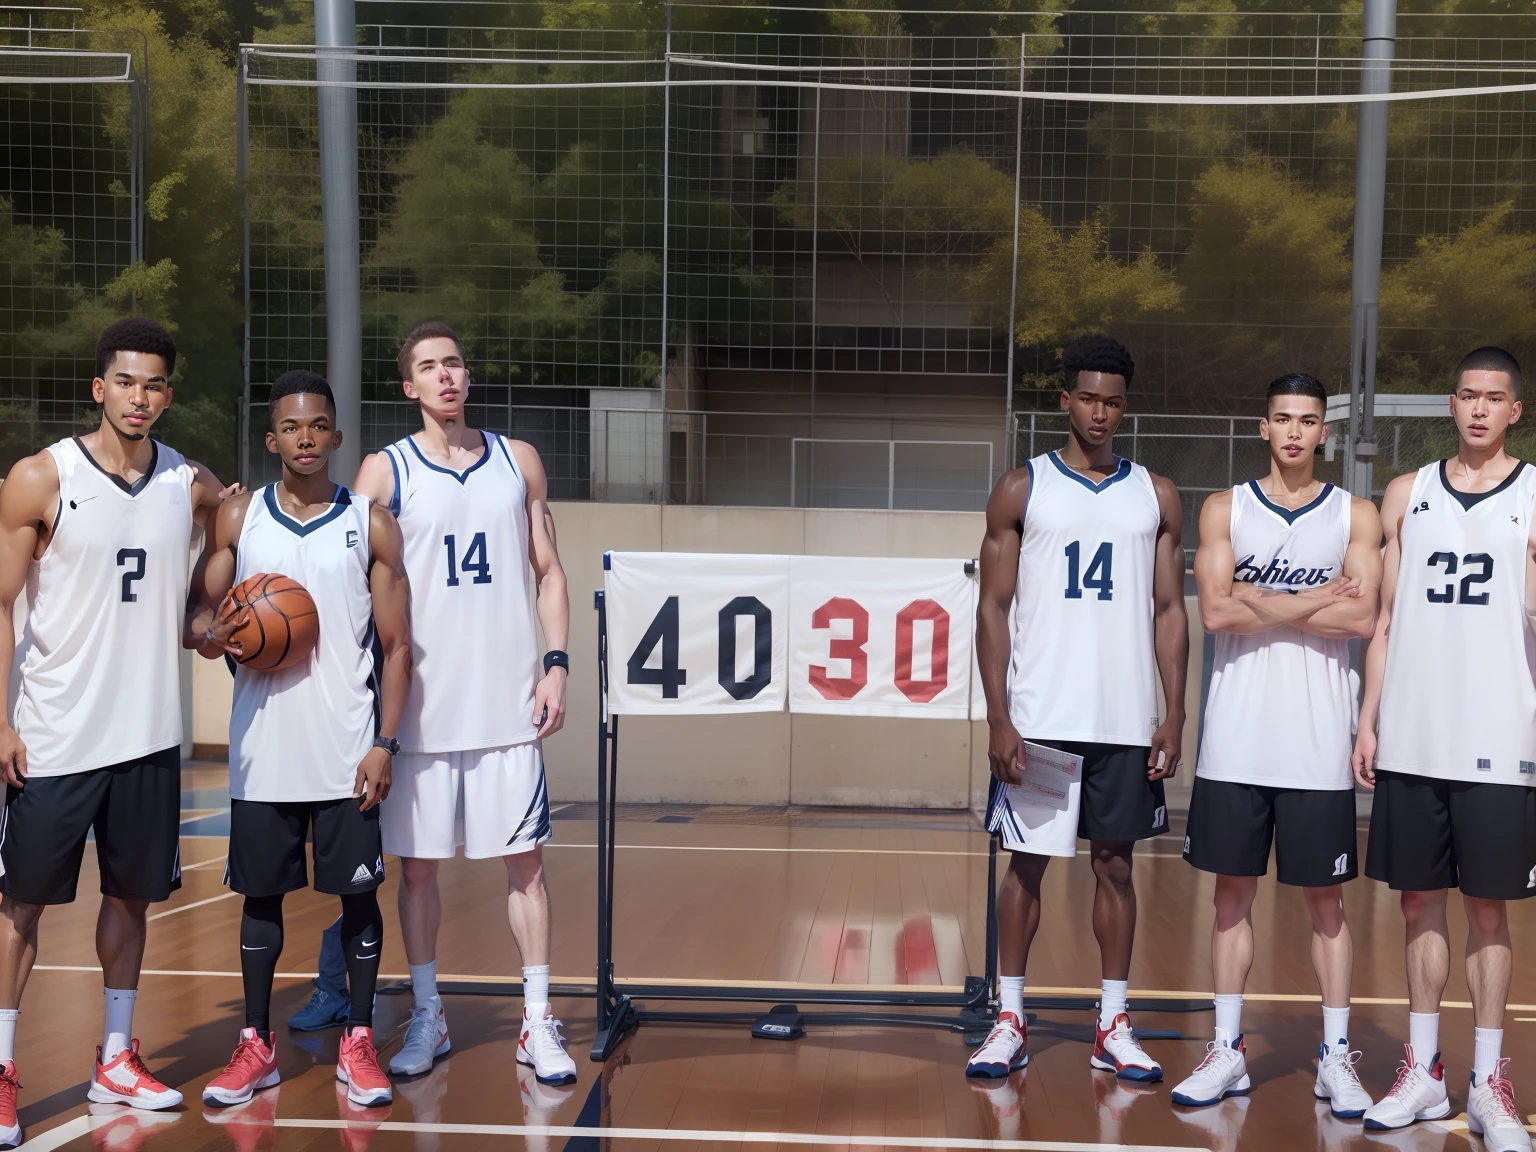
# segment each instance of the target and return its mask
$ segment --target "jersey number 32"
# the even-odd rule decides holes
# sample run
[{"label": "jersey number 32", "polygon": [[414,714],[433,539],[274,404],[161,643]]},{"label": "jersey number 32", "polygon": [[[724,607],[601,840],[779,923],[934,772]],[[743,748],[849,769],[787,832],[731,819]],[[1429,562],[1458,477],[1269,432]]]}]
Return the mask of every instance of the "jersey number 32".
[{"label": "jersey number 32", "polygon": [[[1426,594],[1429,602],[1439,604],[1489,605],[1489,591],[1473,592],[1475,586],[1488,583],[1492,577],[1494,562],[1492,555],[1483,553],[1465,555],[1460,558],[1463,574],[1459,582],[1446,583],[1442,588],[1429,587]],[[1445,576],[1454,577],[1458,572],[1458,557],[1452,552],[1435,552],[1427,559],[1430,568],[1443,568]]]}]

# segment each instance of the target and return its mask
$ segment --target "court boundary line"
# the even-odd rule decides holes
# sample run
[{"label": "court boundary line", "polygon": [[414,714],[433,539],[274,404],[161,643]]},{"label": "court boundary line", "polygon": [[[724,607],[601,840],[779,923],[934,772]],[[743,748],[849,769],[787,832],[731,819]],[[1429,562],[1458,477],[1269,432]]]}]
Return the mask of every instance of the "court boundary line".
[{"label": "court boundary line", "polygon": [[1093,1142],[1014,1140],[918,1135],[846,1135],[794,1132],[638,1128],[567,1125],[458,1124],[384,1121],[376,1124],[365,1121],[292,1119],[276,1119],[275,1127],[342,1130],[347,1129],[425,1134],[531,1136],[764,1144],[787,1144],[838,1147],[882,1147],[939,1148],[1009,1152],[1200,1152],[1201,1146],[1128,1144]]},{"label": "court boundary line", "polygon": [[[868,990],[895,992],[956,991],[955,985],[895,985],[835,984],[786,980],[764,981],[742,980],[733,982],[733,986],[828,991]],[[1102,989],[1095,987],[1040,986],[1026,988],[1026,997],[1098,997]],[[240,971],[165,969],[141,969],[141,976],[242,978]],[[1321,995],[1244,992],[1245,1001],[1260,1003],[1321,1003]],[[1129,998],[1188,999],[1211,999],[1211,991],[1130,989]],[[520,977],[439,973],[438,983],[469,982],[521,985]],[[691,985],[697,978],[629,977],[616,979],[616,985]],[[35,964],[32,970],[42,972],[100,973],[100,966]],[[1351,1005],[1384,1006],[1407,1006],[1408,998],[1352,996]],[[595,978],[551,976],[551,985],[591,987]],[[274,972],[275,979],[316,979],[317,972]],[[1441,1001],[1441,1008],[1470,1010],[1473,1006],[1470,1001]],[[1511,1012],[1536,1012],[1536,1004],[1509,1003],[1505,1009]],[[379,980],[409,980],[409,974],[381,973]]]}]

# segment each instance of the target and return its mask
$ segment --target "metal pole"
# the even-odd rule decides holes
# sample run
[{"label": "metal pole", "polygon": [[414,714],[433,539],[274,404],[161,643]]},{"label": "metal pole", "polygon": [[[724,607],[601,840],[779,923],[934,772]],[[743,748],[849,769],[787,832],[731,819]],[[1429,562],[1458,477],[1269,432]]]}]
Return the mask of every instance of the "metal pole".
[{"label": "metal pole", "polygon": [[[1373,492],[1372,462],[1376,449],[1374,442],[1374,405],[1386,168],[1388,103],[1383,101],[1359,105],[1358,120],[1351,321],[1351,458],[1350,491],[1369,499]],[[1391,86],[1391,64],[1395,51],[1396,0],[1365,0],[1363,27],[1361,93],[1387,93]],[[1354,415],[1357,399],[1359,403],[1358,423]]]},{"label": "metal pole", "polygon": [[[808,492],[808,507],[814,502],[809,495],[814,492],[816,456],[817,343],[816,334],[817,329],[819,236],[819,161],[821,88],[819,82],[814,94],[813,146],[813,162],[812,167],[813,189],[811,253],[810,316],[810,398]],[[822,75],[818,69],[818,82]]]},{"label": "metal pole", "polygon": [[1021,185],[1022,125],[1024,104],[1026,35],[1020,34],[1019,90],[1021,95],[1016,108],[1015,161],[1015,180],[1012,231],[1012,259],[1010,301],[1007,335],[1007,359],[1005,393],[1005,435],[1008,441],[1005,446],[1004,467],[1009,470],[1015,466],[1016,445],[1013,424],[1015,373],[1018,239],[1019,235]]},{"label": "metal pole", "polygon": [[136,263],[143,259],[140,230],[141,222],[138,204],[141,198],[140,166],[141,162],[140,133],[141,120],[139,87],[136,81],[128,86],[130,119],[129,150],[130,263]]},{"label": "metal pole", "polygon": [[658,383],[664,393],[667,385],[669,262],[669,236],[670,130],[670,73],[672,42],[672,7],[670,3],[666,6],[666,30],[664,70],[662,143],[662,182],[660,339],[660,362]]},{"label": "metal pole", "polygon": [[250,487],[252,479],[249,472],[251,356],[250,351],[251,285],[250,205],[248,190],[249,145],[248,98],[247,82],[249,59],[247,51],[243,48],[239,52],[237,76],[236,173],[242,194],[242,272],[244,317],[242,323],[242,392],[237,424],[237,480]]},{"label": "metal pole", "polygon": [[897,442],[893,440],[888,442],[888,497],[887,510],[894,510],[895,447]]},{"label": "metal pole", "polygon": [[338,426],[344,433],[342,448],[331,458],[330,473],[334,481],[351,486],[359,468],[362,447],[360,261],[357,155],[358,125],[355,80],[356,24],[354,0],[315,0],[315,25],[318,89],[317,93],[326,297],[327,343],[326,376],[336,397]]}]

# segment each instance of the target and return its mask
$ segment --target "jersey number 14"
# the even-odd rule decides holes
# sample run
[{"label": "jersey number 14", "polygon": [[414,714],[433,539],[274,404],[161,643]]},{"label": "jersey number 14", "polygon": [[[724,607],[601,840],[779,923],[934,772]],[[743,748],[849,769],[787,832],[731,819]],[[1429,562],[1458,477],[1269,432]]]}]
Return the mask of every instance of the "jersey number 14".
[{"label": "jersey number 14", "polygon": [[478,532],[473,535],[468,546],[460,556],[457,551],[455,535],[449,534],[444,537],[448,568],[447,587],[457,587],[461,584],[460,572],[472,575],[472,584],[487,584],[493,582],[487,555],[485,532]]},{"label": "jersey number 14", "polygon": [[1097,599],[1103,601],[1112,600],[1113,583],[1112,576],[1112,543],[1107,541],[1099,545],[1089,563],[1086,572],[1081,572],[1081,541],[1074,541],[1066,546],[1065,555],[1067,562],[1067,584],[1064,594],[1066,599],[1082,599],[1085,588],[1097,592]]}]

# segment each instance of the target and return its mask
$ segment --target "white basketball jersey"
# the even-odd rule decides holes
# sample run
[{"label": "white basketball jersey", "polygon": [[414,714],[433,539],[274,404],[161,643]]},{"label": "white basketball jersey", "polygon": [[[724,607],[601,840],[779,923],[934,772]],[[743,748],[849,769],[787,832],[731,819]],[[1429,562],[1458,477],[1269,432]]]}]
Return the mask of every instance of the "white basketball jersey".
[{"label": "white basketball jersey", "polygon": [[274,484],[252,494],[237,546],[237,583],[257,573],[284,574],[304,586],[316,603],[319,639],[308,660],[275,673],[236,669],[230,726],[230,797],[267,802],[319,801],[352,796],[358,765],[370,748],[376,732],[372,605],[368,576],[370,564],[369,501],[338,485],[331,509],[302,523],[280,510]]},{"label": "white basketball jersey", "polygon": [[1533,506],[1536,502],[1536,469],[1523,461],[1500,486],[1486,493],[1466,494],[1450,488],[1443,461],[1418,470],[1400,533],[1401,559],[1392,609],[1379,723],[1376,767],[1391,771],[1460,781],[1536,785],[1536,640],[1526,614],[1527,568]]},{"label": "white basketball jersey", "polygon": [[178,452],[154,442],[150,470],[133,486],[100,468],[76,437],[48,446],[59,475],[59,499],[52,536],[41,559],[31,564],[27,582],[28,615],[11,676],[11,722],[27,746],[29,775],[41,777],[65,775],[128,761],[181,744],[182,734],[180,691],[181,630],[188,585],[192,527],[191,485],[195,470]]},{"label": "white basketball jersey", "polygon": [[[1284,788],[1343,790],[1352,788],[1351,755],[1357,704],[1349,676],[1348,640],[1310,635],[1291,625],[1252,635],[1215,632],[1215,652],[1196,774],[1209,779]],[[1341,576],[1351,530],[1351,496],[1329,484],[1306,506],[1292,511],[1269,501],[1255,481],[1234,489],[1229,523],[1235,559],[1234,579],[1268,590],[1294,591],[1321,586]]]},{"label": "white basketball jersey", "polygon": [[394,470],[395,497],[391,507],[401,526],[410,591],[414,675],[398,737],[404,751],[437,753],[510,746],[537,738],[532,710],[540,654],[533,615],[526,487],[504,437],[484,432],[486,450],[472,466],[459,473],[429,461],[410,436],[384,449]]},{"label": "white basketball jersey", "polygon": [[1023,526],[1017,584],[1009,688],[1010,716],[1025,739],[1089,742],[1149,746],[1157,725],[1152,599],[1155,545],[1162,514],[1149,472],[1124,458],[1113,475],[1097,484],[1067,468],[1055,452],[1029,460],[1030,489],[1021,517]]}]

